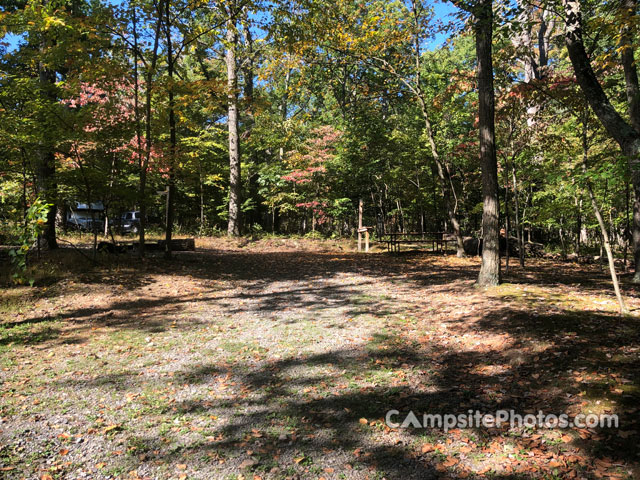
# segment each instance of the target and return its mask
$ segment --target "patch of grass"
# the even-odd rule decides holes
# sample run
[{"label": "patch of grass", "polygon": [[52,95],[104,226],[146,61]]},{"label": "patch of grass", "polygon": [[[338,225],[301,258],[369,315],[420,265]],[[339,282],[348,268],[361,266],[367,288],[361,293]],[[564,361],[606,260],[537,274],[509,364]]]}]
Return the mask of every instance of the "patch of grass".
[{"label": "patch of grass", "polygon": [[225,340],[220,344],[220,348],[222,348],[225,352],[232,353],[238,353],[242,352],[246,350],[250,347],[249,343],[230,340]]},{"label": "patch of grass", "polygon": [[0,324],[0,353],[4,353],[10,351],[11,347],[37,345],[58,337],[61,331],[61,321],[54,319],[35,319],[12,323],[6,323]]},{"label": "patch of grass", "polygon": [[0,297],[0,319],[3,317],[9,318],[9,315],[16,314],[20,314],[30,310],[33,306],[33,301],[30,297],[29,292],[24,286],[19,288],[8,288],[4,289],[2,297]]},{"label": "patch of grass", "polygon": [[127,452],[131,455],[135,456],[146,452],[151,449],[148,442],[145,438],[133,435],[126,440]]}]

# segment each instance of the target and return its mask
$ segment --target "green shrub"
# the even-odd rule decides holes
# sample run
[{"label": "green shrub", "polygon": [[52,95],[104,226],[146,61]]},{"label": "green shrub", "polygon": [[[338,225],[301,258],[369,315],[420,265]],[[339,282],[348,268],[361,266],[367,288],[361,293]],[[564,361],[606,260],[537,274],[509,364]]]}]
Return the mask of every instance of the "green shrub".
[{"label": "green shrub", "polygon": [[27,210],[25,216],[25,224],[18,238],[19,247],[9,250],[9,254],[13,268],[12,279],[14,283],[19,284],[29,283],[33,287],[34,279],[27,276],[27,269],[28,253],[40,235],[44,230],[46,225],[48,212],[52,205],[44,203],[41,199],[37,198]]}]

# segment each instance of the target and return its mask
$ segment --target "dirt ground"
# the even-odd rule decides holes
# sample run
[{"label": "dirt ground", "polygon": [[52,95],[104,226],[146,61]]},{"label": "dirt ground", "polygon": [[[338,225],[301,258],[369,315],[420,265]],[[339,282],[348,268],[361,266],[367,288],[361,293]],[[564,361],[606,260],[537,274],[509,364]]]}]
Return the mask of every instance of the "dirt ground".
[{"label": "dirt ground", "polygon": [[[239,240],[199,238],[197,252],[180,252],[172,262],[152,255],[143,262],[131,255],[101,255],[96,266],[70,248],[45,257],[36,287],[2,288],[0,296],[0,478],[298,479],[565,478],[640,478],[639,292],[623,278],[624,293],[634,314],[620,318],[606,275],[598,267],[546,260],[530,260],[525,271],[512,265],[503,285],[485,291],[474,287],[480,260],[425,253],[354,253],[350,243],[288,239]],[[438,428],[388,428],[383,418],[393,408],[401,421],[405,414],[464,414],[470,410],[491,413],[503,408],[521,413],[618,414],[619,428],[474,427],[444,431]]]}]

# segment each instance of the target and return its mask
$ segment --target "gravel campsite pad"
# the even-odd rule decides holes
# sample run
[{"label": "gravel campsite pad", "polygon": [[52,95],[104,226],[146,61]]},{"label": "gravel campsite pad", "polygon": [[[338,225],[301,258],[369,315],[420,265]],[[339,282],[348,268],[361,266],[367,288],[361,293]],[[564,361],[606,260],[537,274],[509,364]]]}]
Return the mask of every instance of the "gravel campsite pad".
[{"label": "gravel campsite pad", "polygon": [[[132,256],[105,257],[87,273],[77,274],[72,259],[79,255],[68,248],[52,257],[51,280],[33,288],[4,288],[0,305],[0,478],[312,479],[547,478],[640,478],[639,343],[637,317],[619,317],[606,275],[599,266],[533,259],[525,271],[513,266],[503,285],[486,291],[473,287],[480,260],[422,253],[353,253],[352,247],[328,241],[269,239],[249,243],[220,239],[199,242],[197,251],[180,253],[171,263],[152,256],[143,262]],[[441,429],[435,428],[388,428],[383,418],[392,409],[417,415],[510,409],[523,413],[616,413],[620,427],[558,429],[521,427]],[[639,295],[624,279],[625,292],[633,312],[640,307]]]}]

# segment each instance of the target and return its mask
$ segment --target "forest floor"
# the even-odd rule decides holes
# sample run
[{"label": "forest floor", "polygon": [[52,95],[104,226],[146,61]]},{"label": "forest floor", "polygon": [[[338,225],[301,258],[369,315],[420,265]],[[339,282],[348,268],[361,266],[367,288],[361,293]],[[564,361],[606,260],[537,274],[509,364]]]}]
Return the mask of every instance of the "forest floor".
[{"label": "forest floor", "polygon": [[[250,240],[202,239],[196,252],[182,252],[171,262],[152,256],[142,262],[131,256],[101,256],[97,267],[69,248],[46,257],[37,287],[3,288],[0,299],[0,477],[6,478],[311,479],[550,478],[640,478],[640,336],[639,332],[640,292],[624,281],[624,290],[634,315],[619,318],[607,278],[599,267],[547,260],[531,260],[524,271],[513,265],[502,286],[485,290],[474,287],[480,260],[422,253],[356,255],[349,246],[337,242],[284,239]],[[510,408],[519,413],[616,413],[620,428],[562,429],[520,427],[443,429],[431,428],[388,428],[383,417],[391,409],[407,414],[466,414],[470,409],[488,413]]]}]

